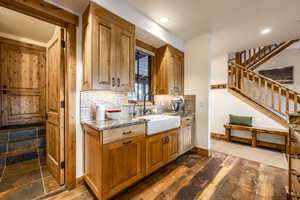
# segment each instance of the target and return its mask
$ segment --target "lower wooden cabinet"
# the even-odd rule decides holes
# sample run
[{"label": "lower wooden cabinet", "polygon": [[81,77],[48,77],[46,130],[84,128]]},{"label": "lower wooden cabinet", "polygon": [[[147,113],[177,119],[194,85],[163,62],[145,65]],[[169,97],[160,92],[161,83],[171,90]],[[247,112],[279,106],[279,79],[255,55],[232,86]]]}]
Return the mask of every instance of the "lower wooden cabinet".
[{"label": "lower wooden cabinet", "polygon": [[165,149],[165,134],[159,134],[157,135],[152,136],[148,138],[147,137],[146,146],[146,170],[147,174],[149,174],[155,170],[159,168],[165,164],[165,153],[164,155]]},{"label": "lower wooden cabinet", "polygon": [[[117,135],[124,134],[127,136],[109,142],[105,145],[104,140],[105,131],[99,131],[84,124],[84,147],[85,145],[84,160],[85,165],[84,168],[84,179],[98,199],[104,200],[108,199],[136,182],[152,172],[166,164],[178,156],[179,150],[178,138],[180,129],[176,129],[151,136],[147,136],[141,132],[143,128],[145,132],[145,125],[132,126],[130,127],[110,130],[109,133]],[[132,137],[128,137],[128,132],[132,133]],[[120,134],[115,133],[119,130]]]},{"label": "lower wooden cabinet", "polygon": [[104,145],[103,148],[103,189],[104,197],[109,197],[115,194],[129,186],[145,176],[145,137],[141,136],[130,139],[128,139],[113,143]]},{"label": "lower wooden cabinet", "polygon": [[171,131],[164,132],[160,134],[148,137],[146,143],[146,170],[147,174],[151,173],[162,166],[171,161],[177,157],[179,152],[178,141],[178,140],[179,129],[171,130]]},{"label": "lower wooden cabinet", "polygon": [[193,130],[193,126],[183,126],[182,128],[181,126],[180,137],[179,135],[180,139],[179,139],[180,141],[180,153],[183,153],[189,150],[193,147],[192,140]]}]

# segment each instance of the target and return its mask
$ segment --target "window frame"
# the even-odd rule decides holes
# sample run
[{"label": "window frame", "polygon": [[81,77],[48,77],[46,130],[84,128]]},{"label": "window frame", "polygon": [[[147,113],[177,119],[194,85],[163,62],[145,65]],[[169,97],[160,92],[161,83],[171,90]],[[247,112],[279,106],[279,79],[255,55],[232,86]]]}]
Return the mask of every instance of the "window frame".
[{"label": "window frame", "polygon": [[[153,93],[153,77],[152,75],[155,64],[155,60],[156,56],[155,51],[156,53],[156,48],[152,47],[152,46],[145,43],[141,41],[137,40],[136,41],[135,56],[136,54],[136,52],[139,51],[143,52],[151,56],[150,62],[148,79],[149,79],[149,92]],[[148,100],[146,100],[146,103],[149,104],[153,104],[154,102],[152,95],[150,95]],[[144,101],[142,100],[136,100],[138,101],[132,100],[128,100],[129,103],[135,103],[140,104]],[[134,74],[134,90],[135,88],[135,84],[137,83],[137,79],[138,73],[137,75],[135,71]],[[136,58],[135,61],[136,63]],[[138,92],[137,90],[136,92]]]}]

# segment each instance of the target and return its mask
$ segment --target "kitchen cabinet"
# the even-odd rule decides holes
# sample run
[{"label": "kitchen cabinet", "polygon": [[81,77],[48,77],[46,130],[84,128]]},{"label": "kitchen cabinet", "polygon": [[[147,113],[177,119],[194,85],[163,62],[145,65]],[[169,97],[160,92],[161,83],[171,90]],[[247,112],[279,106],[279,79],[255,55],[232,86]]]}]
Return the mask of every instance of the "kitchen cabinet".
[{"label": "kitchen cabinet", "polygon": [[154,92],[157,94],[183,95],[184,83],[184,53],[168,45],[162,47],[157,50],[157,63],[154,72],[155,70],[154,81],[155,83],[154,88]]},{"label": "kitchen cabinet", "polygon": [[148,137],[146,143],[146,168],[147,174],[151,173],[162,166],[171,161],[177,157],[179,152],[178,141],[178,135],[179,129],[176,129],[169,131]]},{"label": "kitchen cabinet", "polygon": [[131,139],[127,139],[109,144],[103,146],[103,173],[103,190],[104,196],[111,196],[124,189],[133,183],[144,177],[145,173],[145,137],[143,136],[141,137],[135,137]]},{"label": "kitchen cabinet", "polygon": [[104,90],[128,92],[133,89],[134,79],[135,44],[135,26],[105,9],[91,2],[83,16],[83,61],[84,65],[83,70],[83,90]]},{"label": "kitchen cabinet", "polygon": [[194,130],[194,124],[192,115],[187,117],[183,117],[182,120],[180,133],[179,140],[179,148],[180,154],[184,153],[192,149],[193,145],[192,141]]},{"label": "kitchen cabinet", "polygon": [[123,127],[104,130],[100,130],[86,123],[83,124],[84,134],[84,179],[87,184],[94,193],[98,199],[104,200],[108,199],[142,179],[142,178],[175,159],[179,154],[178,138],[180,129],[176,129],[164,132],[151,136],[146,136],[146,124],[136,124]]},{"label": "kitchen cabinet", "polygon": [[84,179],[91,189],[94,192],[98,199],[107,199],[136,182],[145,176],[146,154],[145,143],[146,139],[145,134],[145,124],[134,125],[130,126],[100,131],[89,126],[89,125],[83,124],[84,132]]},{"label": "kitchen cabinet", "polygon": [[164,154],[165,144],[165,139],[166,135],[164,134],[159,134],[157,135],[151,136],[147,138],[146,145],[146,168],[147,174],[148,174],[159,168],[165,164],[165,158]]}]

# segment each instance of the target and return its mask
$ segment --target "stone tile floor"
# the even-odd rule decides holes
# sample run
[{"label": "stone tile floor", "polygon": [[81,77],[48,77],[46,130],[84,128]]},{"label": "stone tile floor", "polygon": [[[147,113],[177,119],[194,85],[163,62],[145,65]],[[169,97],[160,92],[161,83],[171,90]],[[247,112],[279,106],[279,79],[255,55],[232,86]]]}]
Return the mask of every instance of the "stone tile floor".
[{"label": "stone tile floor", "polygon": [[7,166],[4,168],[0,169],[0,199],[15,200],[21,200],[34,199],[38,197],[42,196],[59,189],[61,187],[56,181],[49,171],[47,170],[46,163],[44,159],[36,159],[32,160],[23,162],[12,165]]}]

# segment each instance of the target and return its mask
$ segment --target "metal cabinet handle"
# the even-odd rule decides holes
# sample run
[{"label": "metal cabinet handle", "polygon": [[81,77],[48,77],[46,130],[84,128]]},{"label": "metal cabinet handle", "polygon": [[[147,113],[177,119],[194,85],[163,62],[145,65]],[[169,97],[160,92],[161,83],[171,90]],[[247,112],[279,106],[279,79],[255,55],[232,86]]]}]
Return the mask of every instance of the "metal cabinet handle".
[{"label": "metal cabinet handle", "polygon": [[295,138],[289,138],[290,142],[294,143],[298,143],[298,140]]},{"label": "metal cabinet handle", "polygon": [[112,86],[115,87],[115,79],[116,78],[112,77]]},{"label": "metal cabinet handle", "polygon": [[120,87],[120,78],[118,78],[117,81],[117,87]]},{"label": "metal cabinet handle", "polygon": [[127,135],[132,133],[132,131],[126,131],[128,132],[123,132],[123,135]]},{"label": "metal cabinet handle", "polygon": [[123,143],[124,145],[129,144],[133,143],[132,142],[131,139],[130,141],[124,142]]},{"label": "metal cabinet handle", "polygon": [[300,161],[300,154],[288,154],[288,156],[294,159],[299,159]]}]

